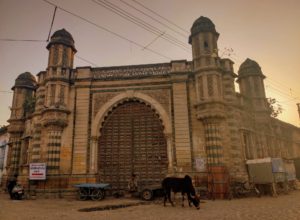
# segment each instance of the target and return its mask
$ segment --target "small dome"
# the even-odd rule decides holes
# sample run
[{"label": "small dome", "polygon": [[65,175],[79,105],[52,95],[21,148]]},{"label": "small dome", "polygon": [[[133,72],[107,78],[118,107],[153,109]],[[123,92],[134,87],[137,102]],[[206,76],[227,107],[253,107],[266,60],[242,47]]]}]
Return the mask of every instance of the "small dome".
[{"label": "small dome", "polygon": [[263,72],[262,74],[261,68],[258,63],[248,58],[240,65],[238,72],[239,77],[243,77],[253,75],[259,75],[264,77]]},{"label": "small dome", "polygon": [[31,89],[35,89],[37,84],[35,77],[30,73],[29,72],[25,72],[21,74],[20,74],[15,81],[15,84],[13,88],[11,89],[14,89],[16,87],[23,87]]},{"label": "small dome", "polygon": [[47,50],[48,49],[54,44],[62,44],[66,46],[70,47],[76,52],[75,46],[74,45],[74,41],[72,35],[64,29],[62,29],[57,31],[51,36],[51,38],[50,42],[47,46]]},{"label": "small dome", "polygon": [[200,16],[193,24],[191,30],[191,34],[189,39],[189,43],[191,43],[191,38],[195,35],[201,32],[212,32],[218,35],[220,34],[216,31],[214,23],[208,18],[203,16]]}]

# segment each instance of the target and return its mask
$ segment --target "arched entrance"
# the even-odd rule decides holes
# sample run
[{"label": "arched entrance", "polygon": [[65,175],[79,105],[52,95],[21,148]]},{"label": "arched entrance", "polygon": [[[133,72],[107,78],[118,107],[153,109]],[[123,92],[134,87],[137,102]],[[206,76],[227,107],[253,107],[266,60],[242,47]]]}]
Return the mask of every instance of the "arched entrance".
[{"label": "arched entrance", "polygon": [[110,183],[114,189],[126,189],[128,181],[132,173],[137,173],[139,184],[145,184],[160,183],[162,179],[166,176],[168,167],[167,150],[167,146],[166,139],[163,132],[163,126],[157,114],[148,106],[144,103],[134,100],[130,100],[122,103],[113,109],[111,113],[107,117],[104,122],[101,129],[101,135],[98,144],[98,167],[99,181]]}]

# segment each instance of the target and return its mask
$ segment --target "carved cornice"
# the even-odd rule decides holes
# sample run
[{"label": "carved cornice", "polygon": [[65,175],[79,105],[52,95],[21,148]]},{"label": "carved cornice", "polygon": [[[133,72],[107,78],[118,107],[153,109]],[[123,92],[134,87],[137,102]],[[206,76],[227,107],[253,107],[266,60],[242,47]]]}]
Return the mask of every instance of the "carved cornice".
[{"label": "carved cornice", "polygon": [[104,80],[123,79],[132,79],[149,77],[154,76],[168,76],[171,70],[171,67],[169,63],[164,63],[162,64],[140,65],[131,66],[109,67],[99,68],[95,68],[92,70],[93,74],[93,78],[97,80]]}]

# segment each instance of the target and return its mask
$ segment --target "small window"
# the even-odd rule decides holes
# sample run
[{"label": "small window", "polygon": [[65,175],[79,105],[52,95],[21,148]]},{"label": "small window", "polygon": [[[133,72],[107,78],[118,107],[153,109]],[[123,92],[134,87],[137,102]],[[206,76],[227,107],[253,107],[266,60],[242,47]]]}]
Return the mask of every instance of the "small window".
[{"label": "small window", "polygon": [[204,48],[207,49],[208,49],[208,44],[205,40],[204,42]]}]

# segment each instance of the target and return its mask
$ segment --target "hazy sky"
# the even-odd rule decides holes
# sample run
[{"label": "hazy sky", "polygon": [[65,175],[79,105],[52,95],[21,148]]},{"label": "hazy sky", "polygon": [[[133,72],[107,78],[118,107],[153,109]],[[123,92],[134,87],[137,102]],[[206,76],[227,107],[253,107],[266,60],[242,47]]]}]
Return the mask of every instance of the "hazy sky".
[{"label": "hazy sky", "polygon": [[[247,57],[258,62],[266,76],[265,84],[267,97],[272,97],[277,99],[284,109],[279,119],[298,126],[300,125],[296,104],[300,102],[300,0],[172,0],[106,0],[150,24],[161,31],[166,36],[170,35],[184,45],[179,47],[143,29],[90,0],[48,0],[62,8],[94,23],[93,25],[60,9],[57,10],[52,32],[64,28],[71,33],[75,41],[75,46],[78,51],[74,66],[110,66],[169,62],[173,60],[192,59],[190,48],[188,41],[189,31],[194,21],[201,16],[209,17],[214,23],[220,35],[218,43],[219,55],[231,58],[235,63],[235,72],[237,72],[240,65]],[[0,40],[0,98],[1,102],[0,113],[0,125],[5,124],[10,115],[9,107],[12,102],[12,96],[11,89],[17,76],[26,71],[36,74],[46,69],[48,57],[47,42],[26,42],[6,41]],[[43,0],[0,0],[0,39],[47,40],[54,8]],[[180,29],[142,7],[135,2],[140,3],[176,24]],[[137,46],[136,43],[143,46],[150,44],[149,48],[164,56],[157,55]],[[131,41],[127,41],[100,28],[105,28]],[[225,48],[232,48],[234,52],[229,54]],[[144,13],[149,14],[160,23],[148,17]],[[90,64],[80,59],[80,57],[96,65]],[[133,9],[129,4],[142,12]]]}]

